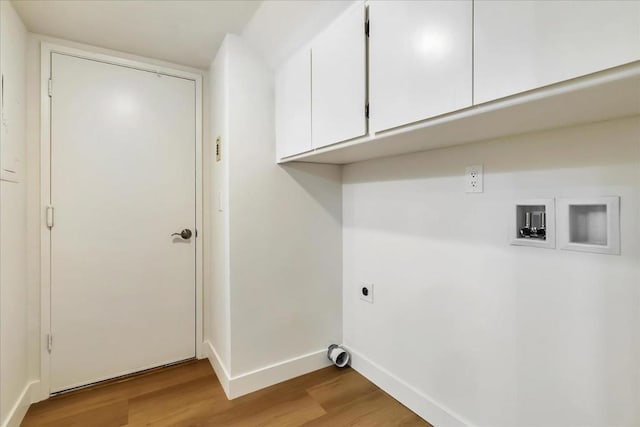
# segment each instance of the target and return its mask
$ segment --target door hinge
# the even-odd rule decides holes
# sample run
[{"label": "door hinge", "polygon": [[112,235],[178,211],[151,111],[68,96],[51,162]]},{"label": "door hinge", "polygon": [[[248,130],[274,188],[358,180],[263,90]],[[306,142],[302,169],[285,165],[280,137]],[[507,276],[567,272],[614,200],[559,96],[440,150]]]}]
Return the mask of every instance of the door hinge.
[{"label": "door hinge", "polygon": [[54,210],[53,206],[50,206],[50,205],[46,207],[46,224],[49,229],[53,228],[54,224]]},{"label": "door hinge", "polygon": [[48,96],[51,97],[52,97],[52,79],[49,79],[48,82]]},{"label": "door hinge", "polygon": [[47,349],[49,353],[51,353],[53,344],[53,338],[51,334],[47,334]]},{"label": "door hinge", "polygon": [[366,19],[364,26],[365,34],[368,38],[370,35],[370,20],[368,19]]},{"label": "door hinge", "polygon": [[369,116],[369,103],[366,103],[365,106],[365,116],[368,120]]}]

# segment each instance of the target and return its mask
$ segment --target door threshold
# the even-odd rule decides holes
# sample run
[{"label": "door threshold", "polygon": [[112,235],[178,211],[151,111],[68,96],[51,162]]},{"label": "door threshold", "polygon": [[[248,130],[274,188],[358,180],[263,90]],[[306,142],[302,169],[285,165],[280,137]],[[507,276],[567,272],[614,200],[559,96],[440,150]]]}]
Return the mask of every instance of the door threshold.
[{"label": "door threshold", "polygon": [[186,359],[139,371],[92,383],[67,389],[50,394],[51,398],[66,395],[74,394],[74,393],[96,389],[119,383],[121,383],[149,375],[165,370],[171,369],[175,367],[187,365],[197,362],[198,358],[192,357],[193,358]]}]

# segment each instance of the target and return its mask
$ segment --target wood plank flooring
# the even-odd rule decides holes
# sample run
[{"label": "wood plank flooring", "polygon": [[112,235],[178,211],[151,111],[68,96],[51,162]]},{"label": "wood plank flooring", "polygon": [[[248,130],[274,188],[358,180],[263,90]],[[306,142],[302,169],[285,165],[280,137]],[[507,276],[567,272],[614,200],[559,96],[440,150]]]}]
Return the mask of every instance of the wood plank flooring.
[{"label": "wood plank flooring", "polygon": [[263,426],[284,427],[307,426],[405,426],[431,426],[352,369],[326,368],[229,401],[207,360],[189,362],[60,396],[32,405],[21,426],[72,426],[95,427],[130,426],[215,426],[248,427]]}]

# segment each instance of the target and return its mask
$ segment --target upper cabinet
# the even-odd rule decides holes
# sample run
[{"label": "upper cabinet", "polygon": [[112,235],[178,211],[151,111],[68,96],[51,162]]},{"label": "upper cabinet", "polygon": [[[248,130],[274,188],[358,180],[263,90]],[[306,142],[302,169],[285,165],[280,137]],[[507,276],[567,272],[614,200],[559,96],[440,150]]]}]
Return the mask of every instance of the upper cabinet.
[{"label": "upper cabinet", "polygon": [[504,1],[476,0],[474,6],[474,103],[478,104],[541,87],[634,61],[640,59],[640,1]]},{"label": "upper cabinet", "polygon": [[306,152],[312,149],[311,138],[311,53],[309,49],[303,49],[287,61],[276,73],[275,94],[277,157],[281,158]]},{"label": "upper cabinet", "polygon": [[312,57],[312,143],[314,148],[318,148],[365,135],[367,131],[367,121],[365,113],[366,95],[366,61],[365,8],[364,3],[357,3],[343,14],[319,35],[311,43]]},{"label": "upper cabinet", "polygon": [[461,1],[371,1],[369,7],[370,31],[369,49],[370,69],[370,106],[372,131],[377,132],[458,110],[472,105],[472,46],[473,36],[472,31],[473,5],[471,0]]},{"label": "upper cabinet", "polygon": [[279,161],[347,163],[494,138],[640,114],[640,1],[452,0],[446,1],[360,0],[351,5],[278,71],[276,89],[277,140]]}]

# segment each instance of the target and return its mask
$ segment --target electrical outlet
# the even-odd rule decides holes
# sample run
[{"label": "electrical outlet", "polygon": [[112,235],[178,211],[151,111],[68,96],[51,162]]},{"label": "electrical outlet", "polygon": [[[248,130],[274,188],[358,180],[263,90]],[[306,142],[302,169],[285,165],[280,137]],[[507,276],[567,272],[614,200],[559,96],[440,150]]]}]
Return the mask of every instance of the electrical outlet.
[{"label": "electrical outlet", "polygon": [[358,287],[358,292],[360,299],[372,304],[373,302],[373,292],[374,288],[373,284],[360,284]]},{"label": "electrical outlet", "polygon": [[483,193],[483,165],[476,165],[474,166],[470,166],[465,169],[465,191],[468,193]]}]

